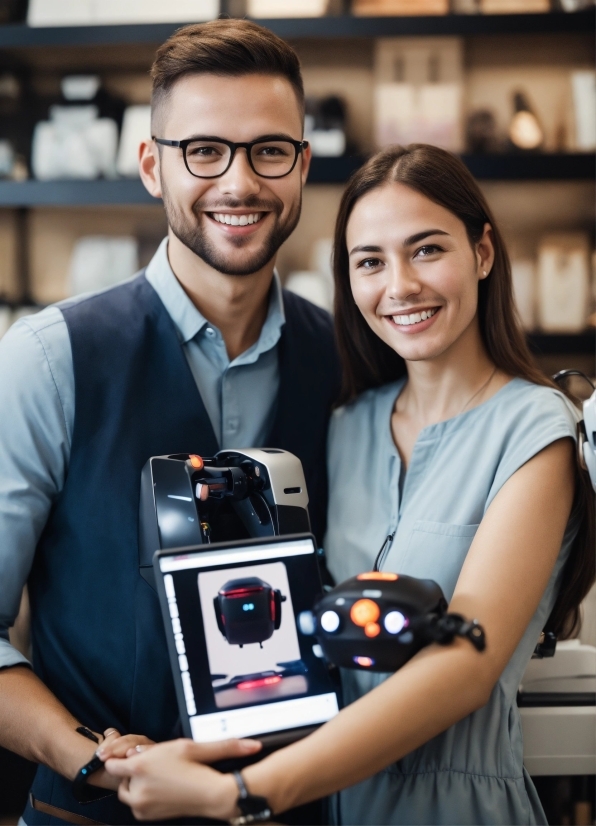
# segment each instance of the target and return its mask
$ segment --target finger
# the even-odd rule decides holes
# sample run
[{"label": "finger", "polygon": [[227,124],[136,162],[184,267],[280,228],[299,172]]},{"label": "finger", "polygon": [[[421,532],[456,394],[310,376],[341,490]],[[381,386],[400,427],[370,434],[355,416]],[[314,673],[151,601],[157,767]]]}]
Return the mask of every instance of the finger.
[{"label": "finger", "polygon": [[113,727],[108,727],[103,733],[104,740],[111,737],[115,735],[120,736],[120,734],[117,729]]},{"label": "finger", "polygon": [[129,758],[145,751],[150,748],[154,744],[148,745],[141,745],[139,744],[135,746],[130,748],[129,747],[126,753],[126,757]]},{"label": "finger", "polygon": [[207,743],[196,743],[192,741],[188,741],[187,750],[187,754],[189,758],[205,763],[210,763],[227,758],[240,757],[256,753],[262,748],[262,744],[258,741],[250,739],[238,739],[237,738]]},{"label": "finger", "polygon": [[133,764],[137,761],[133,758],[125,760],[118,758],[108,758],[103,766],[110,775],[122,778],[129,778],[134,774],[135,768]]},{"label": "finger", "polygon": [[124,758],[129,750],[137,745],[150,745],[154,742],[145,736],[131,734],[115,738],[106,745],[102,745],[97,752],[98,756],[103,760],[113,757]]},{"label": "finger", "polygon": [[128,778],[124,778],[121,782],[118,788],[118,796],[119,800],[129,806],[130,806],[132,802],[131,798],[130,787],[130,782]]}]

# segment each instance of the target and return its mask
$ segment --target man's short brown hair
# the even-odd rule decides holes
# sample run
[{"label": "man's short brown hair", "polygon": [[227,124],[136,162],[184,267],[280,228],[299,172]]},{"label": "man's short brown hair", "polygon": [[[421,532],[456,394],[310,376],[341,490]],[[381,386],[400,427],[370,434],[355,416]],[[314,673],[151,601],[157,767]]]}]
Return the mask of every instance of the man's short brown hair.
[{"label": "man's short brown hair", "polygon": [[284,77],[289,81],[295,92],[300,109],[304,111],[304,90],[299,60],[293,49],[284,41],[269,30],[249,21],[232,19],[219,19],[210,22],[185,26],[175,32],[158,50],[151,71],[153,84],[152,97],[152,128],[157,128],[156,119],[175,83],[184,76],[192,74],[209,73],[221,76],[240,76],[250,74],[264,74]]}]

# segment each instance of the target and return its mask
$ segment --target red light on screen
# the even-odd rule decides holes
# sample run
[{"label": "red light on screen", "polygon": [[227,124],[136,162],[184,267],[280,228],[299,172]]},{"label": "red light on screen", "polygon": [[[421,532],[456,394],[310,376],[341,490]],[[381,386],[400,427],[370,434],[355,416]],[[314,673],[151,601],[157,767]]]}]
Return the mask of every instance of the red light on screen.
[{"label": "red light on screen", "polygon": [[248,680],[237,684],[237,688],[240,690],[248,690],[273,685],[279,683],[282,679],[282,677],[278,675],[252,680]]}]

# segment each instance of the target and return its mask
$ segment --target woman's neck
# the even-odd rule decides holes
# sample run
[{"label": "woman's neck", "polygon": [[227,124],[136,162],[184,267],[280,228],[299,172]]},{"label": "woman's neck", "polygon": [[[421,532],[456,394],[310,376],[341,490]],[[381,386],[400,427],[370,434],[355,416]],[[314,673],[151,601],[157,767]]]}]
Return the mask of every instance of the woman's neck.
[{"label": "woman's neck", "polygon": [[454,417],[486,401],[508,382],[510,377],[497,369],[484,348],[477,323],[473,323],[447,351],[435,359],[406,362],[408,377],[405,388],[397,399],[392,419],[393,437],[403,459],[407,464],[419,433],[425,427]]}]

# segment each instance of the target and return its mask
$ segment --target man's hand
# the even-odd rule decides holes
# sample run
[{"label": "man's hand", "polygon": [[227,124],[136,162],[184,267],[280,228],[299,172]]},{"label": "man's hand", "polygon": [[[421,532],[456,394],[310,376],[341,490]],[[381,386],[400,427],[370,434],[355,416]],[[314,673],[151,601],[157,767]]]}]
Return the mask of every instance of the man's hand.
[{"label": "man's hand", "polygon": [[[100,737],[104,737],[96,752],[103,762],[110,758],[122,758],[126,756],[127,752],[136,753],[136,748],[152,746],[155,742],[144,736],[131,734],[122,736],[115,728],[107,728]],[[119,781],[103,769],[99,769],[89,777],[88,784],[116,791],[118,787]]]},{"label": "man's hand", "polygon": [[261,749],[261,743],[253,740],[231,740],[200,744],[186,738],[155,745],[149,748],[142,745],[127,760],[109,759],[106,763],[106,771],[121,781],[118,791],[119,799],[131,808],[135,817],[140,820],[157,820],[186,816],[200,816],[228,820],[236,814],[237,786],[231,774],[223,774],[203,764],[228,758],[243,757],[256,753]]}]

